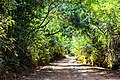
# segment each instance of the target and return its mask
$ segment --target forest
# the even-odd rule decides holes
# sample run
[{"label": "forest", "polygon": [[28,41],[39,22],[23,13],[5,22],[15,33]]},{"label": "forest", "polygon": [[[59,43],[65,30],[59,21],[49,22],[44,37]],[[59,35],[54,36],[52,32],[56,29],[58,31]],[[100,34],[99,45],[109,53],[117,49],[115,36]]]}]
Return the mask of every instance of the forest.
[{"label": "forest", "polygon": [[110,69],[120,69],[120,0],[0,0],[0,76],[4,75],[6,72],[13,71],[17,71],[35,67],[41,65],[45,65],[56,60],[58,60],[62,58],[67,54],[77,56],[77,60],[81,63],[88,64],[90,64],[94,66],[98,66]]}]

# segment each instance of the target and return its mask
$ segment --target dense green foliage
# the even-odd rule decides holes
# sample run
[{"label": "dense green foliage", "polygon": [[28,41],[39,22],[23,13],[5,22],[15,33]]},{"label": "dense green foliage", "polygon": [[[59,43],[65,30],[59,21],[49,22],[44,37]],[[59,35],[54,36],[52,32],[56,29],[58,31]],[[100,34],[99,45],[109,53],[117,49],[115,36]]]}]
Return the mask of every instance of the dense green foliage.
[{"label": "dense green foliage", "polygon": [[119,68],[120,64],[120,7],[119,9],[120,4],[119,0],[86,0],[82,1],[78,0],[73,1],[71,0],[66,1],[58,0],[4,0],[0,1],[0,74],[2,74],[6,71],[11,70],[18,70],[22,68],[31,67],[40,65],[44,65],[50,62],[63,57],[66,53],[70,53],[77,56],[79,61],[86,64],[87,63],[94,65],[112,68]]}]

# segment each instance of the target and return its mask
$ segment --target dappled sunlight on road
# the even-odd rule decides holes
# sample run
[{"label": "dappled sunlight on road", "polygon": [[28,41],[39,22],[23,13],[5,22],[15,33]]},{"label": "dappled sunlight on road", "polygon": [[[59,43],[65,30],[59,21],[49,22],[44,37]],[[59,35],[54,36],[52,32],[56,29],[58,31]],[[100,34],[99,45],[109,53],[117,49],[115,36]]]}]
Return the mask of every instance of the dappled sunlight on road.
[{"label": "dappled sunlight on road", "polygon": [[108,73],[110,72],[105,69],[106,68],[99,67],[95,67],[87,64],[83,64],[77,63],[76,58],[78,57],[71,56],[67,56],[67,57],[63,59],[56,62],[50,63],[49,65],[45,66],[38,66],[33,73],[31,73],[27,76],[25,76],[17,79],[20,80],[120,80],[120,76],[116,75],[113,73]]}]

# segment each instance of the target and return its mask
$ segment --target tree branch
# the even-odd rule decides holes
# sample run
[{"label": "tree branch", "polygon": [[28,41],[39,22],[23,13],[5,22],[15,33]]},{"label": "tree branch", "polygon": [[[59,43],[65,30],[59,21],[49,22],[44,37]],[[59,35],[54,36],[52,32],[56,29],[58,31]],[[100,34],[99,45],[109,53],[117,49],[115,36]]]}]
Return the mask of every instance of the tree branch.
[{"label": "tree branch", "polygon": [[48,36],[56,34],[60,32],[60,30],[57,31],[53,33],[44,34],[46,35],[44,36]]},{"label": "tree branch", "polygon": [[48,11],[45,17],[41,23],[40,24],[41,27],[47,18],[50,12],[53,8],[51,8],[52,4],[54,4],[54,2],[51,2],[51,3],[48,8]]}]

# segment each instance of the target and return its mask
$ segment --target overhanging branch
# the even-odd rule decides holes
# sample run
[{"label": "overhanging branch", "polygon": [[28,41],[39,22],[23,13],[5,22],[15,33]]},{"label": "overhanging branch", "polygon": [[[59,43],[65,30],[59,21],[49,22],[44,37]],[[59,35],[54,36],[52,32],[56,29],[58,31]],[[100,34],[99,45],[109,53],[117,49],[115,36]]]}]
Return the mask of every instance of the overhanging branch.
[{"label": "overhanging branch", "polygon": [[57,31],[53,33],[44,34],[46,35],[44,36],[48,36],[56,34],[60,32],[60,30]]},{"label": "overhanging branch", "polygon": [[50,11],[52,11],[53,8],[51,8],[52,4],[54,4],[54,2],[51,2],[51,3],[48,8],[48,11],[45,17],[40,24],[41,27],[49,15]]}]

